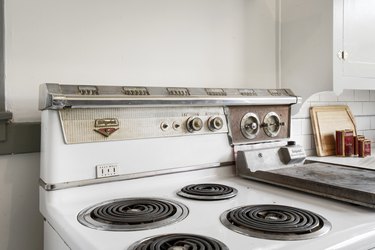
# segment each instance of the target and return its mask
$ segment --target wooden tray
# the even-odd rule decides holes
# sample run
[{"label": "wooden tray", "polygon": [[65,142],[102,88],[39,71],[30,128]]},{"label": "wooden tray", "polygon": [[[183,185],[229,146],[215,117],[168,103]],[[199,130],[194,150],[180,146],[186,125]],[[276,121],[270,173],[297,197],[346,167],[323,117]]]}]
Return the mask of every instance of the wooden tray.
[{"label": "wooden tray", "polygon": [[353,116],[348,106],[344,105],[339,106],[321,106],[311,107],[310,110],[311,122],[315,140],[316,150],[318,156],[324,156],[335,155],[335,131],[338,130],[349,129],[353,129],[355,135],[357,135],[355,121]]}]

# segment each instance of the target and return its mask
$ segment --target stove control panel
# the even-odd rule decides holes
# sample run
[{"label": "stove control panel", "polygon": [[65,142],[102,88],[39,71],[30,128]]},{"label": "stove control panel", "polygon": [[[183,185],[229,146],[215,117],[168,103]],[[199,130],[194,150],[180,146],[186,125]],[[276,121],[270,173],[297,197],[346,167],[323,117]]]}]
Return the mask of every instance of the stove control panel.
[{"label": "stove control panel", "polygon": [[290,137],[290,105],[263,105],[261,106],[246,106],[228,107],[226,111],[228,116],[230,136],[233,144],[245,144],[265,141],[282,140]]},{"label": "stove control panel", "polygon": [[[109,108],[87,109],[70,109],[60,110],[60,119],[63,129],[65,142],[68,144],[79,143],[139,139],[166,137],[204,135],[223,133],[228,134],[228,129],[227,120],[224,113],[224,108],[220,107],[169,107],[147,108],[144,107],[140,108]],[[134,91],[136,89],[127,89],[126,91]]]}]

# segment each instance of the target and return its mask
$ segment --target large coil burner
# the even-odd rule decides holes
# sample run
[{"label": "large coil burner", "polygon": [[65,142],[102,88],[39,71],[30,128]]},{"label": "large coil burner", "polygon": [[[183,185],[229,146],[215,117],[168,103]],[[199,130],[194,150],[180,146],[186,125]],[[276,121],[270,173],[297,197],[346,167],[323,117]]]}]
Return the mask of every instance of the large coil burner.
[{"label": "large coil burner", "polygon": [[220,184],[208,183],[204,183],[202,184],[196,184],[188,185],[182,188],[177,194],[180,196],[191,199],[202,200],[219,200],[228,199],[233,197],[236,196],[238,191],[234,188],[224,185]]},{"label": "large coil burner", "polygon": [[174,223],[183,220],[188,214],[188,208],[181,203],[164,199],[148,198],[130,198],[126,199],[122,199],[112,200],[97,204],[82,211],[78,215],[78,220],[81,224],[94,229],[112,231],[132,231],[150,229],[159,227]]},{"label": "large coil burner", "polygon": [[275,240],[299,240],[315,238],[328,232],[331,228],[331,224],[323,217],[310,211],[287,206],[275,205],[254,205],[250,206],[245,206],[232,209],[225,212],[220,217],[221,221],[225,226],[234,231],[245,235],[260,238]]},{"label": "large coil burner", "polygon": [[199,235],[187,234],[167,234],[165,235],[161,235],[148,238],[139,241],[130,246],[127,250],[229,250],[229,248],[221,242],[215,239],[208,237]]}]

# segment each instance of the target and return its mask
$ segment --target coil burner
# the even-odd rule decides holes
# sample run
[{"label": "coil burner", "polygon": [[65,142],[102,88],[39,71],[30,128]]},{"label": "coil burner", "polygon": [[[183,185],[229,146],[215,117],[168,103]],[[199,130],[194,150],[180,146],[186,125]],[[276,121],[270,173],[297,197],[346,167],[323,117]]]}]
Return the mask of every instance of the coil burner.
[{"label": "coil burner", "polygon": [[186,198],[200,200],[220,200],[232,198],[232,197],[236,196],[238,191],[234,188],[224,185],[220,184],[205,183],[201,184],[194,184],[183,187],[179,192],[177,192],[178,195]]},{"label": "coil burner", "polygon": [[156,228],[174,223],[183,220],[188,214],[188,208],[181,203],[164,199],[148,198],[129,198],[127,199],[122,199],[112,200],[97,204],[82,211],[78,215],[78,220],[81,224],[94,229],[110,231],[132,231]]},{"label": "coil burner", "polygon": [[144,239],[137,242],[130,246],[127,250],[191,250],[195,249],[198,250],[229,250],[229,248],[221,242],[215,239],[209,237],[197,235],[189,234],[169,234],[165,235],[156,236]]},{"label": "coil burner", "polygon": [[328,232],[331,228],[331,224],[323,217],[310,211],[287,206],[275,205],[255,205],[251,206],[245,206],[232,209],[223,213],[220,218],[222,223],[228,228],[236,232],[249,236],[260,238],[275,240],[301,240],[315,238]]}]

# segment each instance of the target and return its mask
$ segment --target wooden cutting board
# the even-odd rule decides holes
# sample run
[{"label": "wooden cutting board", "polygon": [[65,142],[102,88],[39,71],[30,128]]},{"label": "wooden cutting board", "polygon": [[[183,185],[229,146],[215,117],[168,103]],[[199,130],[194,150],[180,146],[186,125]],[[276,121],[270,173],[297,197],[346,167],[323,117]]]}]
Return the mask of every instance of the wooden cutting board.
[{"label": "wooden cutting board", "polygon": [[357,135],[355,121],[353,116],[348,106],[344,105],[338,106],[321,106],[311,107],[310,110],[311,122],[314,135],[315,142],[317,154],[319,156],[324,156],[335,155],[335,131],[338,130],[349,129],[353,129],[355,135]]}]

